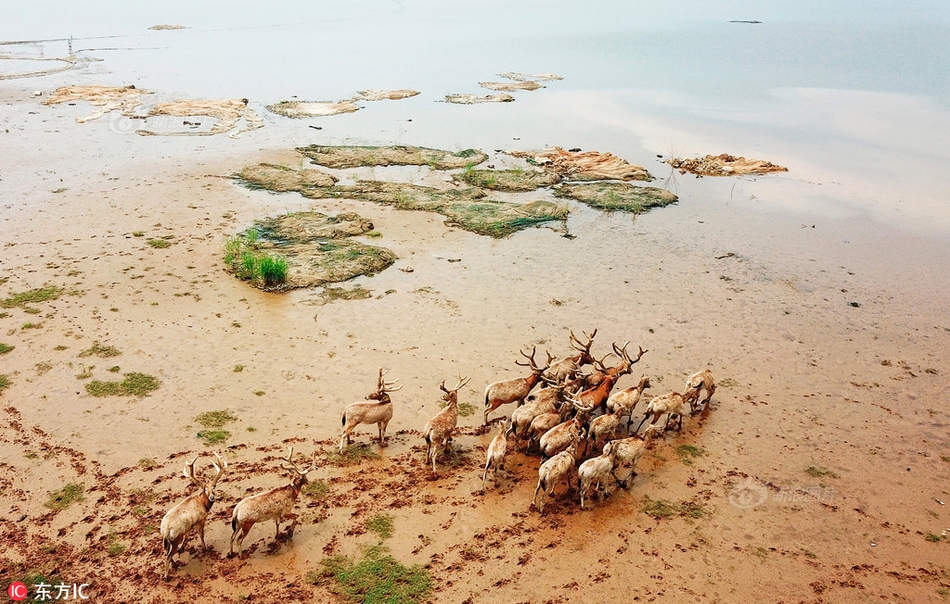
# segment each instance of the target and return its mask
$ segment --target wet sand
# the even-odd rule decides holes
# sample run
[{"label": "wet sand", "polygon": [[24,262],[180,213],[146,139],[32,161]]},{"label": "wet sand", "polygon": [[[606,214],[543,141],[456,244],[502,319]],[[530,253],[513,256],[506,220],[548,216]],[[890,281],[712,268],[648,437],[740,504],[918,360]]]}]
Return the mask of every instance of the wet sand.
[{"label": "wet sand", "polygon": [[[706,601],[739,602],[944,601],[950,585],[950,487],[946,361],[950,347],[950,243],[942,233],[882,225],[879,212],[842,211],[819,204],[839,187],[848,200],[858,199],[865,184],[818,178],[824,170],[771,155],[764,158],[793,166],[790,174],[747,179],[701,179],[673,174],[654,156],[601,147],[645,166],[681,197],[679,203],[635,217],[572,205],[567,238],[552,228],[530,229],[499,241],[445,226],[441,216],[345,200],[319,200],[244,189],[229,176],[256,162],[302,165],[293,147],[355,140],[485,148],[540,148],[544,135],[524,113],[509,113],[498,132],[468,135],[477,124],[521,103],[489,108],[451,134],[437,129],[447,112],[474,108],[409,104],[413,111],[371,108],[314,129],[268,115],[264,129],[238,137],[139,137],[107,119],[77,125],[89,106],[41,107],[32,90],[48,92],[71,77],[62,76],[0,86],[0,279],[0,299],[49,284],[64,288],[60,299],[2,310],[0,342],[15,348],[0,356],[0,371],[11,383],[0,395],[5,420],[0,425],[0,535],[3,585],[39,572],[70,584],[87,583],[96,602],[339,601],[328,583],[307,580],[327,555],[353,556],[379,541],[364,523],[379,512],[393,516],[395,534],[384,542],[398,562],[424,567],[434,579],[430,602]],[[649,397],[682,388],[686,375],[709,366],[720,384],[709,409],[657,441],[632,484],[583,512],[562,484],[541,516],[531,505],[539,457],[512,451],[499,483],[481,491],[481,467],[491,435],[481,430],[482,388],[491,381],[521,375],[519,349],[569,353],[568,332],[596,329],[595,354],[627,340],[649,351],[616,388],[650,377]],[[392,269],[357,281],[375,297],[322,304],[317,289],[277,294],[256,291],[224,271],[223,239],[268,215],[308,208],[329,213],[353,210],[370,219],[399,258]],[[195,489],[180,475],[184,462],[209,449],[197,437],[196,415],[225,408],[238,417],[222,450],[230,465],[206,529],[208,553],[192,538],[170,580],[163,582],[159,525],[164,512]],[[325,498],[300,496],[296,533],[275,542],[272,524],[256,525],[245,542],[246,558],[228,558],[230,509],[241,497],[286,481],[277,459],[290,445],[303,454],[322,450],[313,478],[330,485]],[[346,469],[328,461],[339,437],[341,409],[373,391],[379,366],[400,380],[388,447],[378,448],[373,426],[354,433],[381,456]],[[460,419],[455,465],[433,474],[423,462],[422,426],[438,409],[440,382],[453,383],[458,373],[473,378],[459,395],[476,413]],[[162,385],[147,397],[91,397],[84,384],[129,372],[154,374]],[[648,500],[699,506],[703,514],[656,519],[642,511]],[[50,494],[70,482],[85,486],[84,499],[57,513],[44,505]],[[376,177],[434,179],[426,169],[375,170]],[[96,342],[119,349],[117,357],[79,356]],[[525,118],[525,140],[513,141],[512,115]],[[745,152],[719,140],[708,152]],[[702,448],[702,456],[689,458],[681,444]],[[166,249],[147,245],[157,237],[172,242]]]}]

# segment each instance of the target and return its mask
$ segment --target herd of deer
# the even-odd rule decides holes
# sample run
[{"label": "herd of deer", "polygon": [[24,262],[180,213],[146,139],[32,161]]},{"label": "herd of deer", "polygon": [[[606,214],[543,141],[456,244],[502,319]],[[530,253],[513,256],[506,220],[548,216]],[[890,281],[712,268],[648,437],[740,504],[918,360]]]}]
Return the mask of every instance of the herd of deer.
[{"label": "herd of deer", "polygon": [[[511,416],[502,421],[487,450],[482,483],[483,490],[490,471],[497,480],[512,436],[525,452],[535,449],[543,456],[532,503],[543,513],[545,497],[550,497],[556,486],[566,478],[569,490],[575,475],[582,510],[591,491],[605,494],[612,481],[625,488],[652,439],[661,431],[657,421],[666,414],[665,430],[675,416],[677,430],[682,429],[683,416],[693,414],[700,405],[708,405],[715,391],[714,377],[708,368],[689,376],[683,393],[672,392],[650,399],[645,414],[632,436],[616,439],[622,420],[627,428],[644,390],[651,385],[647,377],[642,377],[637,385],[612,393],[613,386],[648,352],[640,346],[635,359],[627,352],[628,342],[611,348],[621,362],[612,368],[604,364],[610,353],[597,360],[590,353],[596,329],[588,336],[585,344],[570,331],[570,343],[576,354],[558,360],[548,353],[546,364],[540,365],[535,361],[536,347],[530,353],[520,352],[526,360],[514,362],[531,370],[530,376],[494,382],[486,387],[484,399],[484,422],[487,427],[489,414],[505,404],[518,403]],[[292,510],[310,472],[316,468],[316,453],[305,470],[292,461],[292,446],[280,466],[292,472],[291,483],[245,498],[235,505],[231,519],[230,555],[237,543],[239,556],[243,551],[243,541],[254,524],[273,519],[278,536],[282,520],[292,520],[288,534],[292,536],[297,520]],[[165,578],[191,530],[196,527],[204,550],[204,524],[215,499],[215,487],[228,465],[216,452],[213,456],[214,475],[208,480],[199,479],[193,469],[198,457],[185,465],[184,473],[200,490],[169,510],[162,520],[160,530],[164,546]],[[376,389],[364,401],[347,405],[342,414],[343,431],[338,448],[342,453],[354,429],[361,424],[377,424],[380,446],[386,445],[386,429],[394,414],[390,395],[403,386],[394,387],[398,380],[385,381],[386,372],[380,367]],[[441,383],[445,405],[423,428],[426,450],[425,463],[436,473],[436,461],[440,451],[449,451],[459,415],[458,392],[471,379],[460,376],[451,390]],[[652,422],[641,435],[640,430],[648,418]],[[588,374],[581,371],[586,364],[595,368]]]}]

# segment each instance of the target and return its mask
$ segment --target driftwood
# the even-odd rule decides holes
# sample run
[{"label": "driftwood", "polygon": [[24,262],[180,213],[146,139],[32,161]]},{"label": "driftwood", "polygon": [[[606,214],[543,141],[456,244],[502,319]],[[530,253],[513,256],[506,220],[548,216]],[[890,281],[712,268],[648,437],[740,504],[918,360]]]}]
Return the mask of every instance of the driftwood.
[{"label": "driftwood", "polygon": [[789,169],[763,160],[747,159],[743,157],[737,157],[724,153],[717,156],[707,155],[701,158],[673,158],[665,161],[682,174],[688,172],[702,176],[728,176],[762,174],[787,171]]}]

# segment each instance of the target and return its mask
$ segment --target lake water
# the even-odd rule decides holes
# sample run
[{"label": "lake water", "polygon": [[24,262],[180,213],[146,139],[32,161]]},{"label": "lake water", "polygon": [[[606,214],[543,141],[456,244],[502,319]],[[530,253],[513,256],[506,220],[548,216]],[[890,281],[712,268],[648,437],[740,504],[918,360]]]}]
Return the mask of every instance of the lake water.
[{"label": "lake water", "polygon": [[[27,58],[65,56],[68,37],[80,56],[99,60],[64,74],[20,81],[39,89],[53,82],[131,84],[158,92],[156,99],[246,97],[267,116],[269,130],[306,129],[305,123],[322,125],[322,142],[402,143],[459,148],[537,148],[553,145],[613,152],[664,177],[671,172],[656,163],[656,156],[730,153],[769,160],[790,167],[789,173],[730,188],[734,202],[810,223],[821,218],[890,225],[930,238],[950,240],[950,205],[948,201],[950,150],[950,6],[940,2],[804,2],[800,3],[602,2],[593,7],[566,2],[484,2],[462,5],[425,1],[366,2],[200,3],[174,1],[152,6],[98,2],[41,2],[26,12],[9,4],[0,9],[0,40],[41,42],[0,46],[0,54]],[[414,88],[423,94],[405,101],[369,104],[356,114],[295,123],[266,113],[262,106],[284,99],[340,100],[366,88]],[[456,106],[440,102],[450,93],[488,93],[477,85],[507,71],[556,74],[565,78],[535,92],[516,93],[516,103]],[[6,74],[32,68],[36,61],[0,61]],[[683,199],[711,191],[679,178]],[[148,30],[156,24],[184,25],[186,29],[167,31]],[[275,141],[276,134],[250,134]]]}]

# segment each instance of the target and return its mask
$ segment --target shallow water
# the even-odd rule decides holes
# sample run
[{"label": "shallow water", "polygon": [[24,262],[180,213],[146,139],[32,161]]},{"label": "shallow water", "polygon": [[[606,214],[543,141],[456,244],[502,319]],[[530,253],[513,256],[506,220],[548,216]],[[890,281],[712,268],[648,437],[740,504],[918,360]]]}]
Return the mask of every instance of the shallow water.
[{"label": "shallow water", "polygon": [[[148,8],[92,3],[49,3],[46,10],[23,12],[0,8],[0,40],[61,40],[0,47],[0,53],[35,56],[64,56],[67,37],[80,56],[100,60],[64,76],[70,81],[135,85],[157,91],[159,98],[246,97],[267,117],[270,127],[302,129],[306,126],[267,114],[261,106],[284,99],[341,100],[365,88],[414,88],[423,94],[405,101],[366,103],[358,114],[306,121],[323,126],[321,142],[405,143],[447,147],[534,148],[550,145],[606,150],[647,166],[657,154],[697,155],[724,152],[767,159],[791,168],[786,178],[772,178],[756,198],[756,209],[806,216],[868,220],[947,239],[950,234],[950,210],[944,192],[950,183],[944,167],[950,159],[950,83],[944,68],[950,61],[950,9],[940,3],[855,2],[762,6],[751,3],[601,3],[596,11],[571,4],[487,2],[462,10],[435,2],[287,3],[278,11],[256,4],[170,2]],[[513,104],[466,107],[442,106],[443,96],[459,92],[486,93],[476,83],[494,80],[501,71],[552,72],[565,77],[538,91],[518,93]],[[181,24],[187,30],[149,31],[155,24]],[[15,74],[26,63],[20,59],[0,68]],[[42,88],[42,78],[28,84]]]}]

